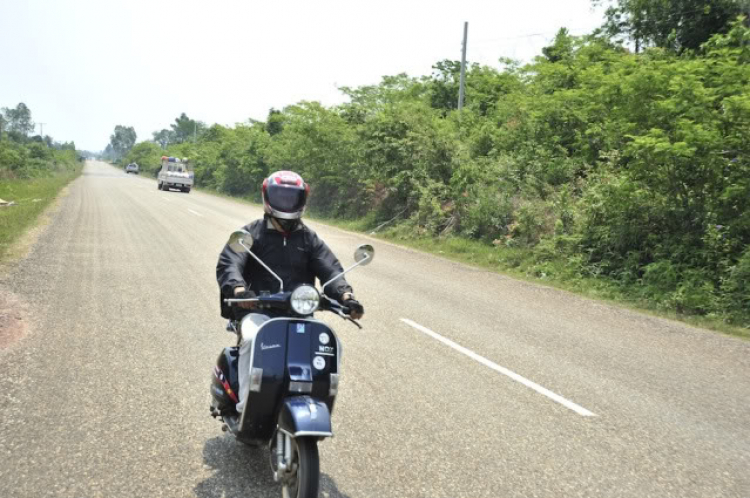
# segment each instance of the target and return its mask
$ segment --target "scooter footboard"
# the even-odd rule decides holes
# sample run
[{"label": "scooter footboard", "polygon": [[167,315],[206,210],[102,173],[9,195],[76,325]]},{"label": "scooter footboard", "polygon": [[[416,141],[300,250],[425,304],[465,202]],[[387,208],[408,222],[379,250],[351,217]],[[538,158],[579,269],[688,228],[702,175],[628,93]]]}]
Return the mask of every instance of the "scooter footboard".
[{"label": "scooter footboard", "polygon": [[278,423],[279,429],[295,437],[309,436],[330,437],[333,435],[332,431],[331,418],[329,410],[326,404],[309,396],[295,396],[285,400],[281,409]]}]

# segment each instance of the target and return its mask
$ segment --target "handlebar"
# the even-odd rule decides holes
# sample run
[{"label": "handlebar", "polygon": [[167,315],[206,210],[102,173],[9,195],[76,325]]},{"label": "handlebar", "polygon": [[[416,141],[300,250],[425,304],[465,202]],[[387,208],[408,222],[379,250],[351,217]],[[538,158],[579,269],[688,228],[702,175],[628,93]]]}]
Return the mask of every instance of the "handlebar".
[{"label": "handlebar", "polygon": [[[269,309],[273,308],[285,310],[290,310],[289,300],[291,293],[286,292],[276,294],[245,299],[229,298],[223,299],[223,302],[232,305],[243,303],[259,303],[259,309]],[[350,316],[351,311],[348,307],[322,293],[319,306],[316,311],[329,311],[354,324],[360,329],[364,328],[359,323]]]},{"label": "handlebar", "polygon": [[359,322],[350,317],[351,309],[323,294],[321,297],[321,305],[327,301],[327,308],[324,306],[320,306],[319,309],[326,310],[330,311],[338,315],[342,318],[356,325],[360,329],[364,328],[359,324]]}]

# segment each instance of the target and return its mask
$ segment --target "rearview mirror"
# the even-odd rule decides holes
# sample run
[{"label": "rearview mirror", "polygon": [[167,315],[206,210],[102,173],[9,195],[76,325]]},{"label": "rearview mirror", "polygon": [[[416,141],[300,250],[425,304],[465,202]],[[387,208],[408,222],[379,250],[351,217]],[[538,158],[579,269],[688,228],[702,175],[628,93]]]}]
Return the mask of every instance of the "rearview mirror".
[{"label": "rearview mirror", "polygon": [[358,266],[364,266],[370,263],[374,256],[374,248],[368,244],[362,244],[355,250],[354,257],[356,263],[321,285],[321,287],[325,293],[325,287],[353,269]]},{"label": "rearview mirror", "polygon": [[242,253],[245,249],[249,250],[253,244],[253,239],[251,234],[245,230],[241,229],[232,233],[229,239],[228,244],[231,249],[238,253]]},{"label": "rearview mirror", "polygon": [[355,250],[354,257],[355,262],[361,264],[359,265],[364,266],[370,263],[374,257],[374,249],[372,245],[366,244],[361,245]]}]

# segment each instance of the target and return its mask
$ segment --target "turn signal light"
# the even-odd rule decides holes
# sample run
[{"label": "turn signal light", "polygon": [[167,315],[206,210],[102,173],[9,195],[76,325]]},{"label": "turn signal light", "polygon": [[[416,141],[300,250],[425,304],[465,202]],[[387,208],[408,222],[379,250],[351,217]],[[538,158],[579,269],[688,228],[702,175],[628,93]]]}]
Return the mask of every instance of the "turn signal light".
[{"label": "turn signal light", "polygon": [[250,385],[249,390],[255,392],[261,392],[261,386],[263,373],[263,369],[257,368],[252,368],[250,375]]}]

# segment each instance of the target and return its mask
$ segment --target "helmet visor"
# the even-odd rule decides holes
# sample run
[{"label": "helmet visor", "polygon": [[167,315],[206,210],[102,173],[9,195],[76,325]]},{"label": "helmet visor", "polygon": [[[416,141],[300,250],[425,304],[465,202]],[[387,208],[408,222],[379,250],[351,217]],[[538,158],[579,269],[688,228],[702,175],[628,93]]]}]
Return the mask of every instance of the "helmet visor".
[{"label": "helmet visor", "polygon": [[304,188],[281,186],[272,184],[267,187],[267,199],[272,209],[286,213],[295,213],[303,210],[306,202],[306,192]]}]

